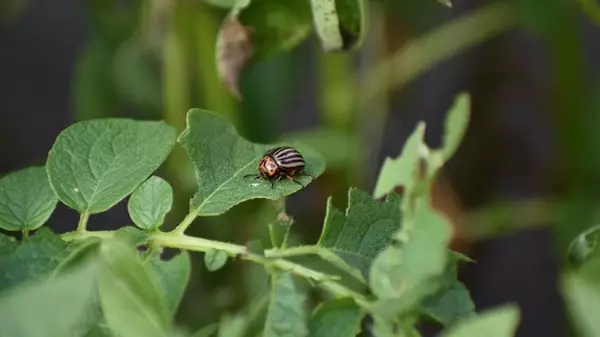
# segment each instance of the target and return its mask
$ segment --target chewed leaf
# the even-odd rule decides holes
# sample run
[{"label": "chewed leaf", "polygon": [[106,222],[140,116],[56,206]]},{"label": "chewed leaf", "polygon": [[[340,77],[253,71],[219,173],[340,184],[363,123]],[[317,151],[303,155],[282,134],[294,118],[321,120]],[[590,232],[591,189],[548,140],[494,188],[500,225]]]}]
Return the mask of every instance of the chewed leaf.
[{"label": "chewed leaf", "polygon": [[350,265],[360,270],[366,280],[371,263],[386,246],[391,243],[391,235],[400,228],[400,197],[393,193],[386,201],[380,202],[375,200],[365,192],[357,189],[350,188],[348,200],[349,204],[345,214],[336,209],[332,205],[329,198],[323,231],[317,245],[328,248]]},{"label": "chewed leaf", "polygon": [[297,45],[303,40],[307,38],[312,28],[311,21],[310,7],[305,0],[288,0],[284,1],[272,0],[250,1],[251,0],[237,1],[223,22],[218,35],[216,49],[216,59],[219,73],[221,78],[229,90],[236,98],[241,99],[238,84],[243,68],[251,62],[256,62],[275,53],[289,50]]},{"label": "chewed leaf", "polygon": [[46,222],[54,210],[58,201],[48,182],[48,178],[44,167],[32,167],[8,174],[0,179],[0,228],[11,231],[28,230],[33,230],[38,228]]},{"label": "chewed leaf", "polygon": [[[239,136],[233,125],[224,118],[214,113],[197,109],[193,109],[188,112],[187,119],[187,127],[180,136],[179,141],[185,149],[193,165],[198,183],[198,191],[190,202],[190,211],[197,216],[219,215],[225,212],[235,205],[248,200],[257,198],[276,199],[296,192],[303,187],[285,179],[275,182],[273,188],[269,182],[251,177],[243,177],[247,175],[257,174],[257,169],[260,159],[268,150],[281,144],[259,144],[250,142]],[[304,156],[306,164],[305,171],[315,178],[321,175],[326,167],[322,156],[313,150],[300,144],[286,144],[294,147]],[[311,177],[298,175],[295,179],[305,186],[311,182]]]},{"label": "chewed leaf", "polygon": [[73,124],[61,132],[49,153],[46,167],[51,186],[60,201],[79,212],[92,214],[106,211],[128,195],[160,166],[170,152],[175,143],[176,137],[175,129],[162,121],[139,121],[128,119],[109,118],[83,121]]}]

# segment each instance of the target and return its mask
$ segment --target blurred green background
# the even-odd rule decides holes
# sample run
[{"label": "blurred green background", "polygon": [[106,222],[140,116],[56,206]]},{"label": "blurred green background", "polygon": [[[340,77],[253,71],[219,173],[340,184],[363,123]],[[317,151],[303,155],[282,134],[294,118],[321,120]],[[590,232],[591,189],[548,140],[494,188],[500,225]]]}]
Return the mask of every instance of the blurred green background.
[{"label": "blurred green background", "polygon": [[[472,94],[472,118],[467,135],[456,157],[449,163],[432,196],[439,209],[451,217],[456,229],[455,247],[478,261],[461,272],[479,309],[515,300],[525,312],[518,336],[563,336],[565,326],[562,305],[555,286],[558,269],[564,268],[567,246],[577,234],[595,223],[600,179],[600,138],[598,80],[600,52],[600,32],[593,22],[600,22],[598,6],[590,0],[453,1],[451,9],[434,0],[383,0],[367,2],[367,33],[359,49],[343,53],[325,53],[314,33],[293,49],[256,60],[243,71],[240,85],[244,100],[236,101],[219,80],[215,60],[217,32],[229,9],[219,6],[224,1],[176,0],[2,0],[0,12],[0,174],[42,162],[58,133],[73,121],[115,116],[142,119],[163,119],[182,130],[190,107],[215,111],[231,119],[244,137],[255,142],[273,142],[289,139],[300,140],[325,155],[328,171],[305,189],[287,199],[287,212],[296,219],[292,232],[297,242],[314,243],[319,234],[328,196],[338,208],[345,208],[347,190],[352,185],[371,192],[385,156],[396,156],[418,120],[427,121],[426,141],[433,147],[439,144],[445,114],[458,91],[467,90]],[[204,269],[201,254],[195,254],[192,278],[177,319],[191,327],[199,327],[245,304],[265,280],[260,268],[237,261],[212,274]],[[256,239],[268,242],[267,224],[275,220],[277,205],[267,201],[250,201],[216,218],[198,219],[188,234],[240,243]],[[167,221],[172,227],[182,219],[197,185],[184,152],[177,147],[160,173],[175,188],[176,204]],[[92,229],[116,228],[129,222],[124,204],[106,213],[91,217]],[[76,214],[62,206],[54,215],[50,226],[61,233],[75,227]]]}]

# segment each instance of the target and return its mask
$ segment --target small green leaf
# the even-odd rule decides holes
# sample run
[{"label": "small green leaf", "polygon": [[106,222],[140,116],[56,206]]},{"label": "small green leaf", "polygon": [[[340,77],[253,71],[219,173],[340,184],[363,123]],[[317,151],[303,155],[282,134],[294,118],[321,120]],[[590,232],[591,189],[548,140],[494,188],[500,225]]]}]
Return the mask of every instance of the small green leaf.
[{"label": "small green leaf", "polygon": [[447,160],[455,153],[465,134],[468,125],[470,114],[470,95],[466,93],[461,93],[456,98],[449,112],[445,122],[443,149],[444,159]]},{"label": "small green leaf", "polygon": [[420,153],[421,149],[424,144],[423,140],[425,129],[425,123],[419,123],[412,134],[408,138],[404,145],[401,155],[395,159],[387,157],[381,169],[375,189],[374,194],[374,198],[380,198],[392,191],[398,186],[402,186],[407,190],[411,190],[415,183],[417,178],[417,174],[419,166],[419,161],[421,157]]},{"label": "small green leaf", "polygon": [[518,307],[514,305],[505,305],[482,312],[479,316],[470,318],[459,322],[453,327],[449,329],[442,334],[443,337],[478,337],[482,336],[491,337],[510,337],[514,336],[520,319],[520,311]]},{"label": "small green leaf", "polygon": [[228,258],[227,254],[223,251],[215,249],[210,249],[205,253],[204,257],[205,265],[209,271],[215,271],[223,267],[226,263]]},{"label": "small green leaf", "polygon": [[33,282],[29,282],[11,291],[2,292],[0,296],[0,336],[21,337],[71,336],[81,323],[82,315],[86,310],[93,298],[95,289],[95,280],[98,276],[98,264],[90,263],[82,267],[78,268],[49,280]]},{"label": "small green leaf", "polygon": [[287,239],[293,222],[292,218],[287,215],[283,210],[278,216],[278,218],[273,222],[269,224],[269,233],[271,241],[272,246],[276,248],[285,248]]},{"label": "small green leaf", "polygon": [[65,242],[48,228],[42,227],[32,236],[17,246],[11,254],[0,256],[0,268],[3,272],[0,275],[0,290],[20,284],[27,281],[33,281],[40,280],[48,276],[60,265],[62,261],[68,258],[76,245]]},{"label": "small green leaf", "polygon": [[48,182],[48,178],[46,172],[45,167],[32,167],[8,174],[0,179],[0,228],[11,231],[32,230],[39,228],[46,222],[54,210],[58,201]]},{"label": "small green leaf", "polygon": [[148,264],[150,273],[157,282],[165,300],[170,312],[174,315],[183,296],[189,280],[191,267],[189,252],[184,251],[167,261],[162,260],[158,257],[145,260]]},{"label": "small green leaf", "polygon": [[98,279],[98,288],[100,301],[107,324],[116,334],[126,336],[142,336],[153,337],[166,336],[170,328],[170,314],[163,298],[159,293],[158,288],[139,259],[134,249],[128,246],[124,242],[116,240],[105,240],[102,244],[101,250],[102,264],[102,273]]},{"label": "small green leaf", "polygon": [[308,314],[306,304],[306,295],[300,292],[291,274],[287,273],[279,273],[272,275],[272,290],[262,337],[279,337],[286,336],[301,337],[309,335],[308,326]]},{"label": "small green leaf", "polygon": [[49,153],[46,167],[52,189],[63,203],[81,213],[93,214],[105,211],[113,206],[127,196],[155,170],[161,165],[174,145],[176,137],[175,129],[163,122],[111,118],[84,121],[73,124],[61,132]]},{"label": "small green leaf", "polygon": [[[187,127],[180,136],[179,141],[188,153],[194,167],[199,189],[190,203],[191,212],[197,216],[212,216],[222,214],[235,205],[248,200],[258,198],[276,199],[297,192],[302,187],[286,179],[275,182],[274,188],[266,181],[243,176],[250,174],[256,174],[260,158],[270,149],[279,145],[272,145],[252,143],[240,137],[232,124],[218,114],[196,109],[188,111],[187,120]],[[306,171],[315,178],[321,175],[325,168],[324,160],[320,155],[311,149],[299,144],[287,144],[294,147],[303,154],[306,162]],[[311,179],[306,176],[300,176],[295,178],[304,185],[310,183]]]},{"label": "small green leaf", "polygon": [[128,204],[128,208],[129,214],[134,223],[139,227],[146,230],[157,230],[163,223],[166,215],[171,209],[173,202],[173,191],[169,183],[157,176],[152,176],[147,180],[135,189],[130,198]]},{"label": "small green leaf", "polygon": [[325,52],[344,51],[354,49],[360,45],[364,35],[366,22],[365,23],[364,0],[311,0],[311,3],[315,27],[323,48]]},{"label": "small green leaf", "polygon": [[351,187],[348,194],[348,206],[345,214],[333,207],[331,197],[328,201],[323,230],[317,245],[330,249],[350,265],[360,270],[366,280],[372,262],[376,257],[391,241],[391,235],[399,229],[401,216],[400,211],[400,197],[396,194],[392,194],[383,202],[375,201],[368,193]]},{"label": "small green leaf", "polygon": [[311,337],[355,337],[361,332],[361,321],[364,314],[357,306],[352,299],[345,298],[343,299],[335,299],[322,303],[314,312],[310,323]]},{"label": "small green leaf", "polygon": [[19,246],[15,238],[11,236],[5,235],[1,233],[0,234],[0,257],[7,255],[13,252]]}]

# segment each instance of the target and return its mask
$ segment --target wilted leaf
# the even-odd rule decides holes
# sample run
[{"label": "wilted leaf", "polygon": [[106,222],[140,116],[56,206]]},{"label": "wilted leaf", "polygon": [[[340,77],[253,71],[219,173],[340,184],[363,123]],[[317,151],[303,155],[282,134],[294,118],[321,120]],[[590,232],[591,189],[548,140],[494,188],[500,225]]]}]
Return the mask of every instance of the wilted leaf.
[{"label": "wilted leaf", "polygon": [[45,167],[32,167],[24,169],[8,174],[0,179],[0,228],[11,231],[32,230],[36,229],[43,225],[48,219],[56,207],[58,200],[51,189],[46,172]]},{"label": "wilted leaf", "polygon": [[277,273],[272,276],[272,290],[266,320],[262,337],[281,337],[286,336],[301,337],[309,335],[308,326],[308,315],[306,303],[306,295],[299,291],[298,287],[290,273]]},{"label": "wilted leaf", "polygon": [[419,165],[421,147],[424,145],[423,140],[425,128],[425,124],[421,123],[417,125],[414,131],[407,140],[399,157],[395,159],[387,157],[381,169],[375,189],[374,194],[374,198],[380,198],[392,191],[398,186],[402,186],[409,191],[416,182]]},{"label": "wilted leaf", "polygon": [[163,223],[166,215],[171,209],[173,201],[173,191],[169,183],[157,176],[152,176],[147,180],[135,189],[130,198],[128,204],[128,208],[129,214],[134,223],[139,227],[146,230],[157,230]]},{"label": "wilted leaf", "polygon": [[[277,181],[272,189],[270,182],[243,176],[257,173],[257,169],[260,159],[266,151],[280,144],[273,145],[252,143],[240,137],[232,124],[217,114],[197,109],[193,109],[188,112],[187,121],[187,127],[180,136],[179,141],[185,149],[192,162],[198,182],[198,191],[190,202],[190,211],[197,216],[219,215],[225,212],[235,205],[247,200],[259,198],[276,199],[300,190],[301,186],[286,180]],[[300,144],[287,144],[297,148],[304,156],[306,163],[306,171],[316,178],[321,175],[325,168],[324,162],[321,156],[313,150]],[[306,176],[300,176],[295,178],[305,186],[312,181]]]},{"label": "wilted leaf", "polygon": [[376,257],[391,241],[392,234],[400,228],[400,197],[396,194],[392,194],[383,202],[376,201],[368,193],[351,187],[348,194],[348,206],[345,214],[333,207],[331,197],[328,201],[327,211],[321,236],[317,244],[331,250],[350,265],[360,270],[365,278],[368,278],[369,269],[372,262]]},{"label": "wilted leaf", "polygon": [[311,21],[310,7],[308,3],[302,0],[290,0],[284,1],[270,0],[238,1],[221,26],[217,40],[217,53],[216,57],[219,73],[228,88],[236,97],[241,98],[238,88],[239,77],[242,70],[250,61],[255,62],[275,53],[289,50],[297,45],[303,40],[307,38],[312,28]]},{"label": "wilted leaf", "polygon": [[9,254],[0,256],[0,269],[2,272],[0,275],[0,290],[28,281],[37,281],[49,276],[60,264],[61,262],[69,257],[76,245],[67,243],[49,229],[43,227],[37,231],[34,235],[20,244]]},{"label": "wilted leaf", "polygon": [[344,51],[352,49],[359,46],[365,32],[365,25],[364,0],[311,0],[312,11],[314,19],[314,24],[322,46],[325,52]]},{"label": "wilted leaf", "polygon": [[14,290],[2,292],[0,296],[0,336],[21,337],[70,336],[77,327],[81,324],[82,316],[92,299],[95,291],[95,280],[98,276],[98,266],[93,262],[81,267],[60,275],[50,280],[31,282],[26,283]]},{"label": "wilted leaf", "polygon": [[479,316],[473,317],[459,322],[453,327],[443,333],[442,337],[478,337],[482,336],[491,337],[510,337],[514,336],[520,319],[520,312],[519,308],[513,305],[504,305],[499,307],[482,312]]},{"label": "wilted leaf", "polygon": [[210,249],[205,253],[204,257],[204,261],[206,266],[209,271],[215,271],[223,267],[227,261],[228,257],[226,252],[214,249]]},{"label": "wilted leaf", "polygon": [[101,246],[102,272],[98,279],[99,297],[105,319],[109,327],[118,335],[128,336],[162,337],[167,335],[170,328],[170,313],[163,298],[159,293],[158,288],[139,259],[134,249],[129,247],[123,242],[116,240],[105,240]]},{"label": "wilted leaf", "polygon": [[62,202],[81,213],[91,214],[106,211],[127,196],[155,170],[159,167],[166,158],[174,144],[176,138],[175,129],[163,122],[147,121],[137,121],[129,119],[111,119],[87,120],[73,124],[60,133],[48,155],[47,170],[51,186],[55,193]]},{"label": "wilted leaf", "polygon": [[150,258],[145,261],[149,267],[150,275],[153,275],[159,286],[159,289],[172,315],[174,315],[180,303],[188,283],[190,275],[191,265],[190,257],[188,251],[183,251],[168,261],[161,260],[158,256],[154,258]]},{"label": "wilted leaf", "polygon": [[361,321],[364,314],[357,306],[352,299],[348,298],[342,299],[335,299],[322,303],[314,312],[310,323],[311,337],[355,337],[361,332]]}]

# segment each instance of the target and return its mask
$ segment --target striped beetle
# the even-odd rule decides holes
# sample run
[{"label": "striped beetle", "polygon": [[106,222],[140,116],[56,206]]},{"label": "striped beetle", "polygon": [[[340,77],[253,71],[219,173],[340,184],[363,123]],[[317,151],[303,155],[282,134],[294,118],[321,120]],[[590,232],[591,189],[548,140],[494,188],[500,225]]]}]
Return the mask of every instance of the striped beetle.
[{"label": "striped beetle", "polygon": [[312,179],[315,179],[309,173],[305,172],[305,161],[302,155],[294,148],[287,146],[281,146],[272,149],[265,153],[261,159],[258,166],[258,174],[253,174],[245,175],[244,178],[252,176],[257,179],[263,179],[270,181],[272,189],[274,186],[274,181],[279,180],[285,177],[291,181],[303,187],[305,187],[293,177],[300,175],[304,175],[308,176]]}]

